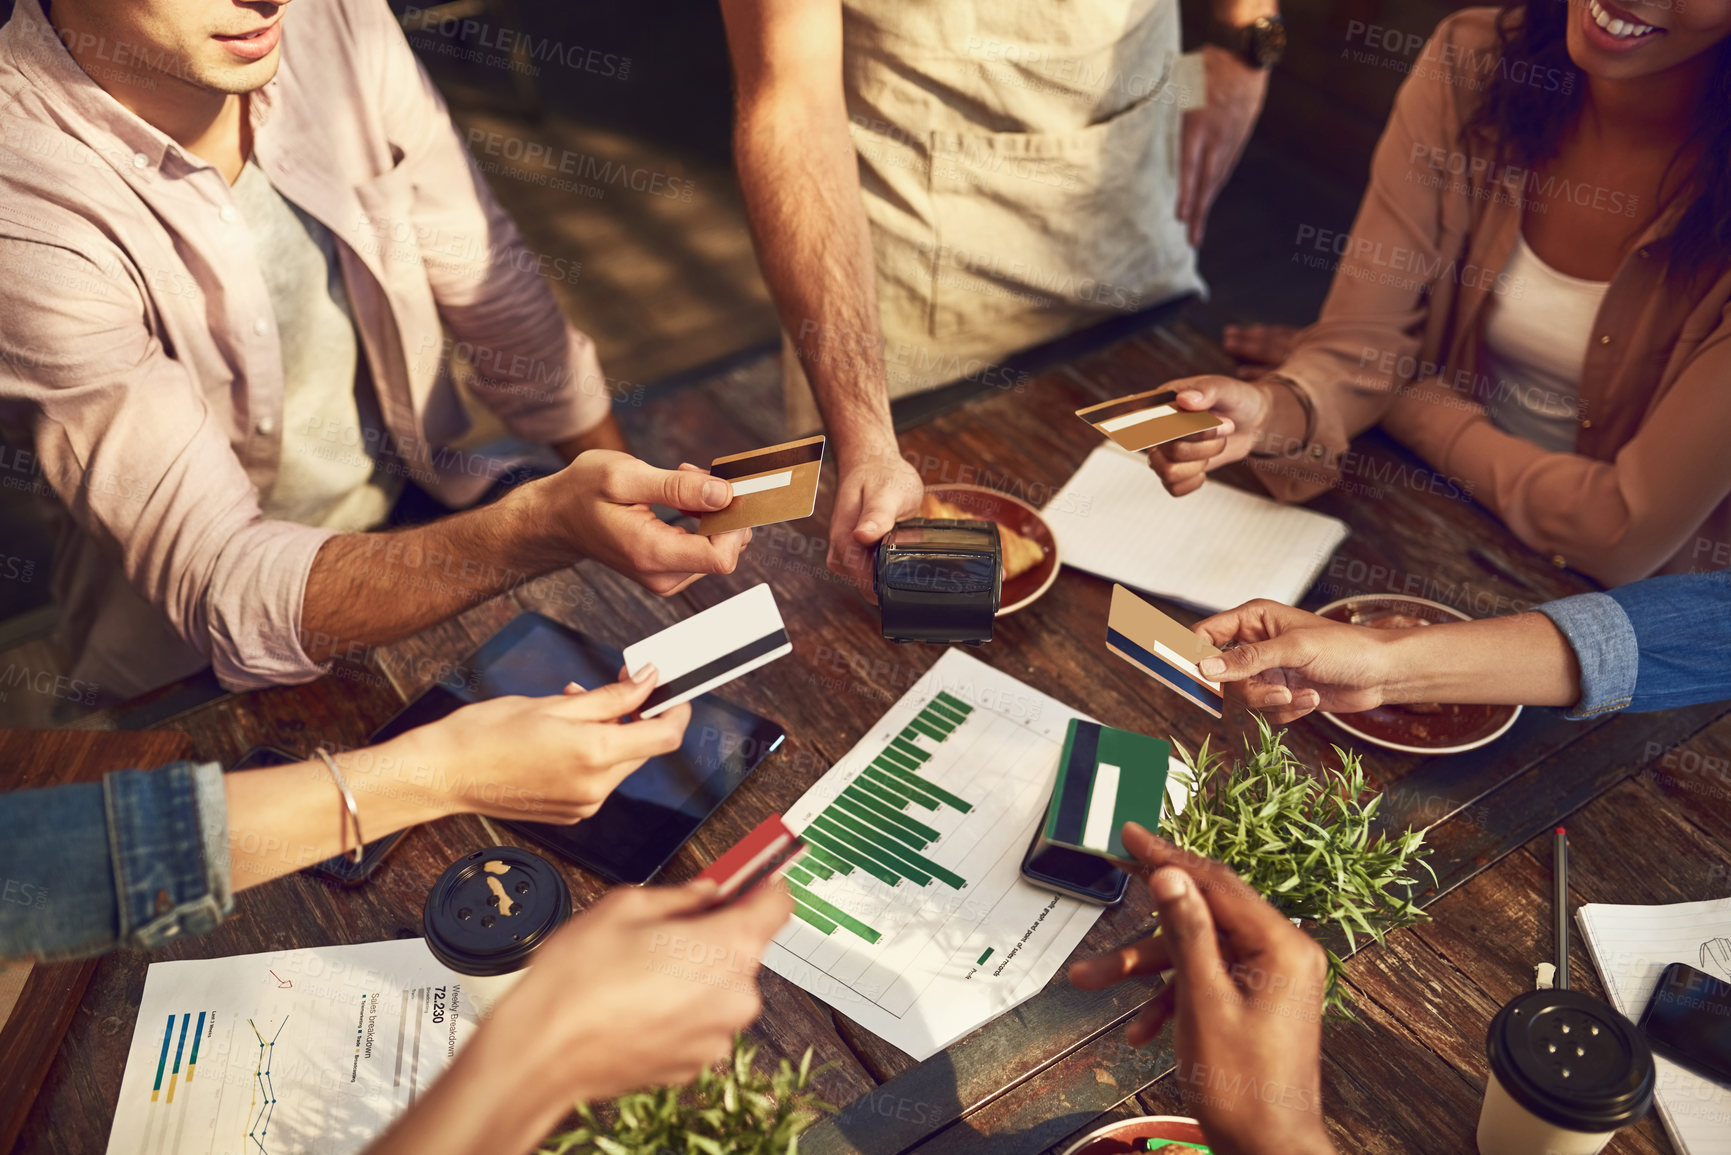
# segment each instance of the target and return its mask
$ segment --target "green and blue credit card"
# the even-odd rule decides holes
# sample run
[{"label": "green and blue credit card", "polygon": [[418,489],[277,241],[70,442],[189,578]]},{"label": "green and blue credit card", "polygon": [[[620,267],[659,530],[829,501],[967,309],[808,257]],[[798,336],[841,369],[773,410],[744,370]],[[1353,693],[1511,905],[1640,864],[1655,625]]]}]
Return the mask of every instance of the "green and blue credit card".
[{"label": "green and blue credit card", "polygon": [[1157,830],[1161,818],[1171,749],[1166,741],[1081,720],[1071,720],[1041,838],[1046,842],[1132,865],[1136,862],[1123,845],[1121,834],[1125,822],[1134,821],[1151,830]]}]

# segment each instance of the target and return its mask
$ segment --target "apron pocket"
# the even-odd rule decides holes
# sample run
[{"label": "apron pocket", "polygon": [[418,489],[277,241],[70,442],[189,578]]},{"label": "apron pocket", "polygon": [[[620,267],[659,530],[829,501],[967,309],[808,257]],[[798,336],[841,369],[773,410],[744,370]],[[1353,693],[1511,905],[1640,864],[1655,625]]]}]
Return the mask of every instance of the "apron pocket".
[{"label": "apron pocket", "polygon": [[1181,86],[1168,82],[1111,118],[1073,133],[933,133],[930,176],[935,242],[929,261],[932,277],[931,333],[942,337],[1032,311],[1131,312],[1199,287],[1193,252],[1175,215]]}]

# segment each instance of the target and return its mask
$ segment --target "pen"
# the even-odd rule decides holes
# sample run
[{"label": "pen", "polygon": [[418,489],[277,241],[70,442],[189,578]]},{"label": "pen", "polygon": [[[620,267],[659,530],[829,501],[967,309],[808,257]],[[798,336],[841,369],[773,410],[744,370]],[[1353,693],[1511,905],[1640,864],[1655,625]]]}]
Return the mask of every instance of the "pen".
[{"label": "pen", "polygon": [[1556,969],[1554,989],[1569,989],[1569,927],[1567,893],[1568,842],[1565,828],[1560,825],[1555,828],[1553,862]]}]

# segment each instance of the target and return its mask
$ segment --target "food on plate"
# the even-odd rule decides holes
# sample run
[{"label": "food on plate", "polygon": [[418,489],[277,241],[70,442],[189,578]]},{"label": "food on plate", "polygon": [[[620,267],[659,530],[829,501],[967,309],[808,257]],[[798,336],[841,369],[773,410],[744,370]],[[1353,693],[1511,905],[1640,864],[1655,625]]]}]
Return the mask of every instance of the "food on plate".
[{"label": "food on plate", "polygon": [[[1009,581],[1037,567],[1044,560],[1046,551],[1042,545],[1000,522],[996,522],[1000,537],[1004,578]],[[928,493],[921,499],[920,516],[926,518],[966,520],[980,520],[981,516]]]}]

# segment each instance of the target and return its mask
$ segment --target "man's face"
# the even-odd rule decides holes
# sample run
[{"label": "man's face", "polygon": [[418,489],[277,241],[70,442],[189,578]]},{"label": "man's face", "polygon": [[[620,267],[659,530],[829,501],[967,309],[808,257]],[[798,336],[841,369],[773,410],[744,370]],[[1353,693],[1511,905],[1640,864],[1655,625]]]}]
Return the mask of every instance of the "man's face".
[{"label": "man's face", "polygon": [[58,0],[82,8],[86,28],[97,29],[113,44],[126,43],[130,59],[148,64],[194,87],[225,94],[243,94],[260,88],[275,76],[280,60],[281,24],[287,0]]}]

